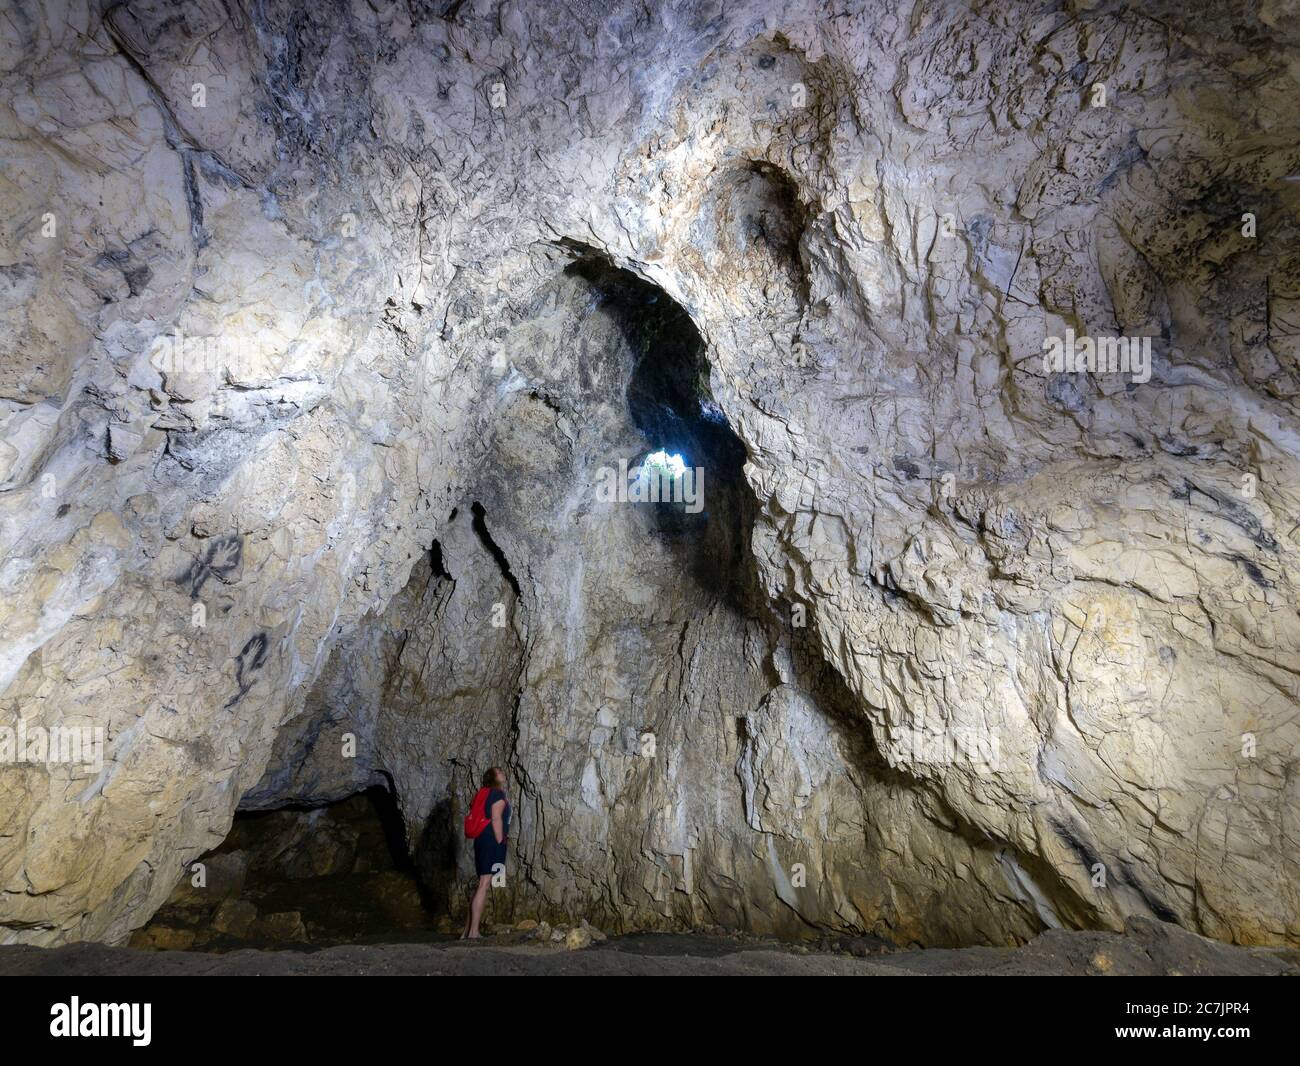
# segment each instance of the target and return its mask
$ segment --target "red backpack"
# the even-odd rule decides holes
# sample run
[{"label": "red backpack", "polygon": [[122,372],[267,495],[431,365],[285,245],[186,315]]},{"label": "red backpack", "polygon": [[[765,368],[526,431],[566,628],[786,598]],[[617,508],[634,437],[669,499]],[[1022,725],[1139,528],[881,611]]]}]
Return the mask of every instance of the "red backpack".
[{"label": "red backpack", "polygon": [[491,789],[485,787],[478,791],[467,814],[464,819],[464,833],[467,839],[475,839],[484,831],[491,822],[486,810],[487,802]]}]

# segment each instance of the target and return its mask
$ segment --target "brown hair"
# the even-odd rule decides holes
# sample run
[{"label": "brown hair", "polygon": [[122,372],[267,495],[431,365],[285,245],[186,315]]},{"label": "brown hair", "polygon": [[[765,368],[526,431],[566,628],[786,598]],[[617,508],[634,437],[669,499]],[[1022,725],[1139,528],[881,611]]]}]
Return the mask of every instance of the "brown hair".
[{"label": "brown hair", "polygon": [[484,775],[482,783],[482,787],[489,788],[495,788],[498,784],[498,775],[504,776],[504,771],[499,767],[493,766],[488,769]]}]

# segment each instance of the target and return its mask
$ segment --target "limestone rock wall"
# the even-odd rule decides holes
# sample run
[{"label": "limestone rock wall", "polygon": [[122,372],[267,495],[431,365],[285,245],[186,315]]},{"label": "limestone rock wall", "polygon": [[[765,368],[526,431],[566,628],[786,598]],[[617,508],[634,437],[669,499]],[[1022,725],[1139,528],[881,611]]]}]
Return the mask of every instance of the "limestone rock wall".
[{"label": "limestone rock wall", "polygon": [[[505,760],[521,782],[519,907],[592,908],[625,927],[709,920],[784,930],[807,922],[884,931],[924,943],[1019,939],[1043,925],[1119,927],[1127,914],[1149,914],[1239,943],[1294,942],[1300,917],[1297,834],[1297,380],[1298,22],[1289,3],[1227,4],[1193,17],[1175,3],[613,4],[582,19],[537,3],[16,3],[0,18],[0,724],[105,730],[101,767],[9,761],[0,768],[0,936],[15,941],[121,940],[163,901],[189,861],[221,840],[237,806],[347,793],[391,777],[416,846],[482,759]],[[539,496],[535,484],[617,458],[617,374],[580,379],[584,360],[548,310],[574,306],[564,267],[593,255],[647,279],[687,311],[703,339],[715,401],[746,447],[753,595],[744,611],[688,581],[666,582],[626,515],[597,515],[574,478]],[[1043,373],[1043,340],[1063,333],[1152,337],[1151,380]],[[629,763],[617,734],[654,723],[657,759]],[[360,754],[345,763],[318,741],[348,722]],[[480,623],[487,596],[512,607],[503,630]],[[475,501],[515,585],[473,528]],[[781,881],[807,855],[808,888]]]},{"label": "limestone rock wall", "polygon": [[[1006,883],[999,849],[962,840],[953,823],[889,772],[845,688],[805,637],[760,604],[746,537],[730,538],[753,521],[748,485],[706,482],[707,520],[683,536],[663,537],[653,507],[603,502],[593,494],[593,468],[647,450],[622,398],[639,359],[661,359],[662,342],[634,351],[621,327],[647,309],[610,313],[611,292],[568,276],[545,293],[505,341],[517,371],[536,388],[517,392],[502,412],[478,477],[401,593],[337,649],[298,721],[282,731],[268,780],[244,799],[244,806],[328,800],[383,776],[396,788],[426,887],[435,898],[463,906],[461,887],[474,870],[459,827],[482,768],[502,764],[512,782],[514,856],[505,887],[490,894],[495,917],[587,918],[614,929],[718,925],[794,936],[823,926],[869,930],[901,940],[958,943],[974,934],[1004,940],[1040,927],[1035,905]],[[953,899],[943,867],[954,858],[984,891]],[[578,351],[578,366],[550,364],[551,352]],[[357,738],[357,758],[340,758],[349,737]]]}]

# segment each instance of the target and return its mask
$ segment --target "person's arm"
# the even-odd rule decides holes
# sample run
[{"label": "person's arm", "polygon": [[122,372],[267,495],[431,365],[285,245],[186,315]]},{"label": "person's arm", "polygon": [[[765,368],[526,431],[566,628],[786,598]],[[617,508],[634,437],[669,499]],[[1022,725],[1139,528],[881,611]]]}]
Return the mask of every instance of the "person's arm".
[{"label": "person's arm", "polygon": [[504,842],[504,837],[503,814],[506,801],[503,799],[497,801],[492,805],[491,814],[491,821],[495,838],[498,844]]}]

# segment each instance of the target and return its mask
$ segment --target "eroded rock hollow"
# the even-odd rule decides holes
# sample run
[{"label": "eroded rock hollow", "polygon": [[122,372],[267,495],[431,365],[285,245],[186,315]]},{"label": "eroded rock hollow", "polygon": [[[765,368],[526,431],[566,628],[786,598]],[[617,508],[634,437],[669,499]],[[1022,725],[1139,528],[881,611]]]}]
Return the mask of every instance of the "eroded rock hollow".
[{"label": "eroded rock hollow", "polygon": [[[1300,616],[1300,91],[1300,19],[1283,0],[1221,5],[1193,16],[1179,3],[900,2],[413,3],[19,2],[0,13],[0,741],[0,942],[125,941],[230,831],[236,813],[319,807],[379,789],[394,799],[427,906],[455,909],[470,864],[460,822],[484,769],[505,766],[516,804],[510,867],[493,913],[629,930],[719,927],[790,936],[848,930],[921,945],[1019,943],[1047,927],[1119,929],[1136,914],[1244,945],[1300,941]],[[684,489],[675,501],[627,500],[641,470]],[[1051,353],[1084,341],[1093,362],[1052,364]],[[83,759],[52,756],[68,738],[87,740]]]}]

